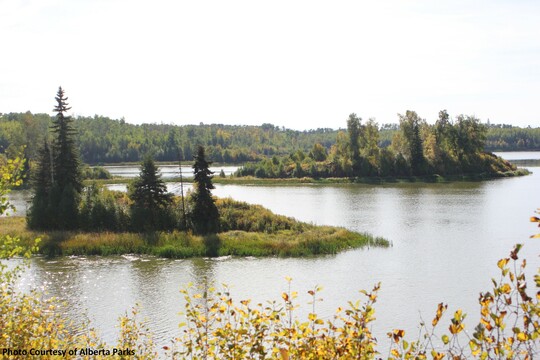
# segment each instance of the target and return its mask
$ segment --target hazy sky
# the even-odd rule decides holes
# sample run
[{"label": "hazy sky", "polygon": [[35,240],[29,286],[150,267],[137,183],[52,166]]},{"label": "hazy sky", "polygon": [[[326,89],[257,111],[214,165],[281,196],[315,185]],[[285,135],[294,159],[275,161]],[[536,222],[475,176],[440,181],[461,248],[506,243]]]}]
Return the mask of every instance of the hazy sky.
[{"label": "hazy sky", "polygon": [[413,110],[432,123],[440,110],[447,109],[452,116],[463,113],[496,123],[540,126],[537,110],[540,103],[540,1],[507,0],[395,1],[268,1],[56,0],[0,0],[0,112],[52,112],[56,90],[61,85],[66,91],[75,115],[103,115],[136,123],[147,122],[185,124],[199,123],[256,124],[267,122],[296,129],[344,127],[349,113],[354,112],[365,119],[373,117],[380,123],[397,122],[397,113]]}]

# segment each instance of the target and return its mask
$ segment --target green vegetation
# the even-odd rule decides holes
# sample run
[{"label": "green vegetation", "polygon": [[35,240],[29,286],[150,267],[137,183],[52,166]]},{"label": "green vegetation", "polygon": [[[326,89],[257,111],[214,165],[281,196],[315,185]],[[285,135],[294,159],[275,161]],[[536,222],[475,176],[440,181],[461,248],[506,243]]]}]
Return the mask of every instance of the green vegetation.
[{"label": "green vegetation", "polygon": [[72,124],[72,119],[65,114],[70,108],[61,86],[56,97],[57,104],[54,109],[57,113],[51,127],[53,135],[52,147],[45,141],[39,152],[39,157],[36,171],[34,177],[34,194],[28,216],[28,225],[35,229],[73,229],[78,228],[80,195],[83,189],[81,166],[74,140],[75,131]]},{"label": "green vegetation", "polygon": [[130,212],[131,224],[131,228],[137,231],[149,231],[171,229],[175,227],[175,219],[171,208],[173,200],[172,195],[167,192],[166,185],[162,180],[157,168],[153,160],[150,156],[146,156],[141,166],[140,175],[131,182],[128,187],[128,195],[131,201]]},{"label": "green vegetation", "polygon": [[[336,141],[340,129],[331,129],[327,128],[302,131],[291,130],[269,124],[258,126],[238,126],[217,124],[205,125],[170,125],[175,119],[159,119],[158,123],[137,125],[126,123],[123,119],[115,120],[97,115],[93,117],[73,117],[73,125],[77,132],[75,137],[81,160],[88,164],[125,163],[137,163],[143,160],[145,154],[151,153],[156,160],[176,163],[179,160],[191,162],[199,144],[205,147],[207,157],[214,162],[236,164],[255,161],[274,156],[283,156],[293,154],[299,151],[307,155],[312,152],[316,143],[319,151],[311,154],[314,161],[323,161],[324,153],[328,153]],[[51,126],[53,118],[46,114],[27,113],[0,113],[0,154],[11,157],[20,152],[25,145],[24,155],[32,164],[38,157],[39,149],[44,141],[44,137],[51,137],[47,130]],[[521,128],[508,125],[496,125],[488,124],[484,151],[540,150],[540,128]],[[378,129],[378,146],[382,149],[388,148],[391,144],[393,137],[399,130],[399,124],[382,124]]]},{"label": "green vegetation", "polygon": [[213,174],[209,169],[211,162],[207,162],[204,148],[199,145],[193,166],[194,174],[194,191],[191,195],[191,199],[192,207],[190,213],[190,220],[195,233],[200,234],[217,233],[219,230],[220,215],[213,198],[211,191],[214,187],[212,181]]},{"label": "green vegetation", "polygon": [[300,151],[284,157],[274,157],[246,165],[237,171],[237,176],[251,176],[259,178],[378,178],[399,178],[416,177],[480,175],[480,177],[495,177],[516,174],[516,167],[508,162],[492,154],[483,151],[487,128],[474,117],[460,115],[452,122],[446,111],[441,111],[435,125],[430,125],[413,111],[407,111],[404,115],[400,115],[400,130],[394,133],[390,147],[380,148],[378,125],[371,119],[363,126],[362,119],[351,113],[347,122],[347,133],[339,132],[328,154],[320,151],[321,146],[315,146],[307,155]]},{"label": "green vegetation", "polygon": [[112,179],[112,176],[109,171],[104,168],[100,166],[91,167],[87,165],[83,167],[82,171],[82,175],[83,179],[88,180],[108,180]]},{"label": "green vegetation", "polygon": [[[98,255],[145,254],[163,257],[178,258],[233,255],[238,256],[274,256],[289,257],[310,256],[326,254],[335,254],[344,250],[368,246],[390,246],[387,240],[349,231],[345,229],[327,226],[317,226],[297,221],[291,218],[275,214],[260,206],[235,201],[231,199],[218,199],[216,203],[218,210],[222,215],[220,222],[223,232],[217,234],[195,235],[190,232],[176,230],[170,231],[156,231],[143,233],[133,232],[91,231],[34,231],[26,228],[24,219],[20,217],[8,217],[0,218],[0,236],[18,236],[24,246],[31,246],[35,238],[41,238],[40,253],[50,256],[71,255]],[[94,226],[97,230],[101,224],[89,224],[89,229]],[[104,222],[109,218],[103,217]]]},{"label": "green vegetation", "polygon": [[522,128],[510,125],[503,125],[500,124],[496,125],[488,125],[488,132],[486,142],[486,149],[490,151],[540,151],[540,127],[532,128],[530,127],[526,128]]},{"label": "green vegetation", "polygon": [[[92,117],[74,117],[74,127],[77,131],[76,140],[82,161],[88,164],[135,163],[142,161],[145,155],[150,153],[158,161],[163,162],[192,161],[199,144],[205,147],[207,157],[214,162],[236,164],[258,160],[267,156],[284,155],[299,149],[307,152],[316,142],[321,144],[328,149],[335,140],[336,131],[331,129],[321,129],[305,131],[296,131],[268,124],[257,126],[223,125],[222,124],[181,126],[164,124],[164,122],[172,123],[174,119],[161,119],[159,124],[147,124],[137,125],[126,123],[123,119],[115,120],[101,116]],[[53,120],[48,114],[34,114],[27,112],[0,114],[0,154],[5,153],[9,157],[19,152],[22,146],[27,145],[26,155],[32,163],[37,157],[39,147],[35,144],[42,144],[44,135],[48,136],[47,131]]]}]

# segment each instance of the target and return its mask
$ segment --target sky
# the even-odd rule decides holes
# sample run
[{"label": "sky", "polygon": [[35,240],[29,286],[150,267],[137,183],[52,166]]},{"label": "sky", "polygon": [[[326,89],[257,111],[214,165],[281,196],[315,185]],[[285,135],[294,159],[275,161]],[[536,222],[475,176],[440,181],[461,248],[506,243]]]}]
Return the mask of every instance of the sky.
[{"label": "sky", "polygon": [[52,113],[54,97],[59,86],[65,89],[74,115],[91,116],[97,114],[134,123],[208,124],[213,123],[251,125],[267,123],[299,130],[345,127],[348,115],[353,112],[365,120],[372,117],[380,124],[398,122],[398,114],[412,109],[432,124],[436,120],[439,110],[446,109],[453,118],[459,114],[473,115],[486,122],[540,127],[540,117],[536,112],[540,99],[540,1],[532,0],[417,0],[357,1],[281,0],[264,1],[214,0],[185,1],[181,0],[0,0],[0,112]]}]

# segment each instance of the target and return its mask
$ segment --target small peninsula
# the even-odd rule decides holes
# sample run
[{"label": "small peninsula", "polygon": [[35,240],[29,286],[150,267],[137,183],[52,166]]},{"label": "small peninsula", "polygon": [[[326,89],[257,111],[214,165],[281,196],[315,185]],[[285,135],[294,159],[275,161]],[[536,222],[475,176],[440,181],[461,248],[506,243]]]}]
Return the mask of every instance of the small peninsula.
[{"label": "small peninsula", "polygon": [[300,257],[333,254],[350,249],[365,247],[390,247],[389,241],[380,237],[354,232],[340,227],[318,226],[298,221],[292,218],[275,214],[259,205],[252,205],[227,198],[217,199],[216,204],[220,214],[220,224],[222,231],[216,234],[196,235],[189,231],[174,230],[170,231],[138,232],[88,231],[30,230],[26,229],[26,219],[22,217],[0,217],[0,236],[10,235],[20,237],[22,245],[31,246],[35,238],[40,238],[38,253],[47,256],[100,255],[145,254],[168,258],[213,257],[225,256],[284,257]]}]

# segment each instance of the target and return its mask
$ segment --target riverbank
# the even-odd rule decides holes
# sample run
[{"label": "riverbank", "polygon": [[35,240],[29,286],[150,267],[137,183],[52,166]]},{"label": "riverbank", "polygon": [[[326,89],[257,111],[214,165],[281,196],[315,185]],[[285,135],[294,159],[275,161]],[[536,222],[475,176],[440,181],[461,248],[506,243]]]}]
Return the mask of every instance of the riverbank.
[{"label": "riverbank", "polygon": [[232,230],[213,235],[201,236],[181,231],[142,233],[120,232],[122,233],[106,232],[44,231],[31,231],[26,228],[26,219],[22,217],[0,217],[0,236],[8,235],[20,237],[23,246],[31,246],[35,238],[41,238],[38,254],[49,256],[96,255],[101,256],[131,254],[144,254],[167,258],[215,257],[221,256],[288,257],[305,257],[337,253],[348,249],[373,246],[389,247],[389,242],[382,238],[350,231],[343,228],[305,224],[302,229],[290,230],[280,230],[270,233],[239,230]]},{"label": "riverbank", "polygon": [[309,177],[295,178],[258,178],[250,176],[242,177],[234,177],[224,178],[214,177],[213,182],[221,184],[267,185],[274,184],[284,185],[291,184],[349,184],[354,183],[375,184],[398,183],[440,183],[462,181],[476,181],[530,175],[531,173],[526,169],[522,168],[512,171],[493,173],[462,174],[460,175],[448,175],[442,176],[437,174],[422,176],[388,177],[357,177],[335,178],[313,178]]},{"label": "riverbank", "polygon": [[[450,175],[442,176],[437,174],[422,176],[392,177],[363,177],[329,178],[313,178],[309,177],[295,178],[259,178],[251,176],[239,177],[222,177],[216,176],[212,179],[213,183],[220,184],[249,185],[287,185],[310,184],[349,184],[353,183],[374,184],[403,183],[441,183],[461,181],[478,181],[530,175],[530,172],[524,168],[520,168],[512,171],[493,173],[463,174],[459,175]],[[130,181],[130,178],[122,177],[116,177],[112,179],[92,180],[85,180],[85,185],[89,185],[93,182],[100,184],[124,184]],[[170,183],[179,182],[181,178],[176,177],[172,178],[164,178],[163,181]],[[192,179],[188,178],[183,178],[184,183],[191,183]]]}]

